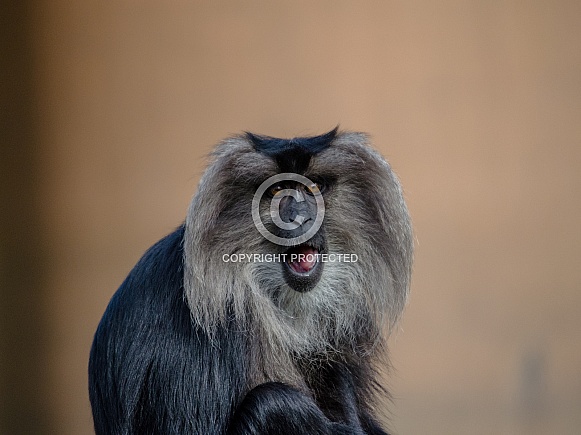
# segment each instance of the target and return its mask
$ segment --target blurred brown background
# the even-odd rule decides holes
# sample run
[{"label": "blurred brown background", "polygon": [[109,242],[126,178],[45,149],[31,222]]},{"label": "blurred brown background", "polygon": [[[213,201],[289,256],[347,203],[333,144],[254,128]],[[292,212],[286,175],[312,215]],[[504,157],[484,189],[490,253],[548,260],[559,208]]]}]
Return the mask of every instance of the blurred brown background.
[{"label": "blurred brown background", "polygon": [[396,400],[390,407],[392,428],[398,434],[581,434],[581,3],[574,1],[325,1],[117,2],[113,3],[52,1],[2,2],[0,29],[1,40],[0,271],[0,434],[92,434],[86,370],[92,335],[111,295],[147,247],[181,223],[212,145],[225,136],[245,130],[279,136],[323,133],[336,125],[369,132],[402,179],[415,227],[417,246],[412,296],[398,335],[391,340],[395,371],[389,381]]}]

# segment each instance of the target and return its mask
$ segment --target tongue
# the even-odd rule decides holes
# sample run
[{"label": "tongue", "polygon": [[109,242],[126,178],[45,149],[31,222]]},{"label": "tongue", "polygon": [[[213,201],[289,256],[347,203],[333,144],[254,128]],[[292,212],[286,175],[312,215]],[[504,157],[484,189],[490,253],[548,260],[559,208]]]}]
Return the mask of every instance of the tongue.
[{"label": "tongue", "polygon": [[290,261],[290,265],[296,272],[303,273],[309,272],[316,265],[317,261],[316,255],[318,252],[317,250],[309,246],[300,246],[292,250]]}]

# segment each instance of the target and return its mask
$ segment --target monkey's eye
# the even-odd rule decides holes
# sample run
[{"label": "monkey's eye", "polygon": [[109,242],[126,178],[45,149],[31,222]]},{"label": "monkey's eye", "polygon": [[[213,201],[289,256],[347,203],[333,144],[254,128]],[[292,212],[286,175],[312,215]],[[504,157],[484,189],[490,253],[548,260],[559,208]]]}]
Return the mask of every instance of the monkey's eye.
[{"label": "monkey's eye", "polygon": [[306,191],[309,195],[313,195],[318,193],[322,193],[326,190],[326,186],[324,183],[318,182],[314,182],[313,184],[306,189]]},{"label": "monkey's eye", "polygon": [[276,195],[276,194],[284,189],[284,185],[283,187],[281,184],[277,184],[269,188],[268,193],[272,196]]}]

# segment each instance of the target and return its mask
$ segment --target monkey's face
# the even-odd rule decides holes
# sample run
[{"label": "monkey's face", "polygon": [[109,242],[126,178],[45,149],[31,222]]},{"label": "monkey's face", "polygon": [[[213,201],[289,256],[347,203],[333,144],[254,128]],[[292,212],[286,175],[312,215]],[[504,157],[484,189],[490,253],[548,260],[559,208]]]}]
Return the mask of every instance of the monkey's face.
[{"label": "monkey's face", "polygon": [[[270,186],[260,202],[254,204],[264,211],[258,213],[259,219],[266,217],[266,236],[272,243],[283,247],[279,257],[283,279],[290,288],[298,292],[304,292],[311,291],[319,281],[322,275],[324,266],[322,257],[328,252],[324,228],[322,227],[324,200],[322,196],[324,192],[328,190],[327,184],[322,182],[309,182],[303,184],[291,179],[283,179]],[[267,206],[270,212],[265,216],[264,210]],[[314,233],[311,237],[308,232]]]},{"label": "monkey's face", "polygon": [[332,131],[323,136],[285,140],[249,134],[224,141],[214,152],[214,161],[203,176],[186,221],[185,260],[186,295],[194,317],[202,324],[214,324],[233,310],[237,317],[251,315],[268,319],[271,330],[281,324],[286,334],[308,337],[311,342],[328,342],[330,336],[352,338],[364,330],[379,330],[384,323],[394,324],[403,308],[408,291],[412,254],[411,226],[398,181],[383,158],[368,146],[365,135]]}]

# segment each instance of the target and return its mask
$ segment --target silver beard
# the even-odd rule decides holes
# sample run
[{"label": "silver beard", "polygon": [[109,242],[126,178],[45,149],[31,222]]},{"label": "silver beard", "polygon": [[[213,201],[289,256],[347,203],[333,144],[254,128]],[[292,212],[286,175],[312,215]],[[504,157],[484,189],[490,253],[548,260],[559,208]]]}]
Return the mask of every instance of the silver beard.
[{"label": "silver beard", "polygon": [[[250,206],[257,179],[265,179],[281,171],[272,159],[257,152],[245,136],[234,137],[221,142],[212,154],[212,161],[202,178],[186,217],[184,247],[184,277],[185,295],[193,321],[211,337],[233,316],[237,327],[243,329],[261,351],[254,355],[256,371],[253,382],[257,384],[269,380],[284,381],[302,388],[303,380],[294,362],[300,355],[350,355],[371,360],[381,354],[387,337],[399,320],[408,296],[413,252],[412,229],[399,182],[384,159],[370,147],[365,134],[344,132],[337,135],[331,146],[312,158],[304,175],[331,173],[336,177],[335,185],[325,198],[326,212],[323,227],[329,253],[356,253],[359,261],[352,263],[326,263],[320,280],[311,291],[299,293],[284,282],[280,263],[224,263],[222,254],[243,253],[279,254],[284,250],[263,238],[253,224]],[[271,219],[265,208],[261,215],[264,222]]]}]

